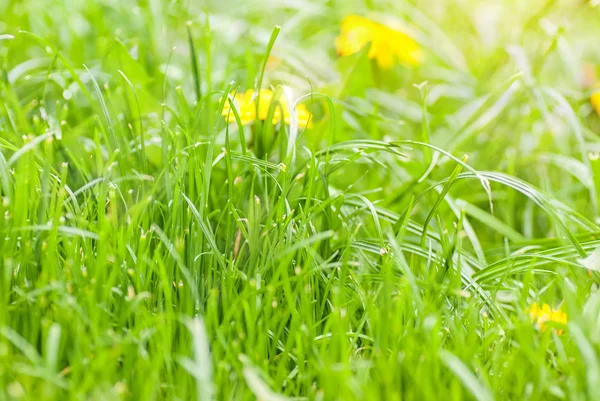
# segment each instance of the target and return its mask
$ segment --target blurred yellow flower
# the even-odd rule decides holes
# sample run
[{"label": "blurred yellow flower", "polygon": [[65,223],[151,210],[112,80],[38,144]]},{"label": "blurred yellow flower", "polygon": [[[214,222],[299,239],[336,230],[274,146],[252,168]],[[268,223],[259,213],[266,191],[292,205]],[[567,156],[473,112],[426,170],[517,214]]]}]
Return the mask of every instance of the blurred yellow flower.
[{"label": "blurred yellow flower", "polygon": [[422,61],[423,55],[419,45],[408,35],[371,20],[355,15],[351,15],[344,18],[341,25],[341,33],[336,40],[336,48],[339,55],[346,56],[354,54],[358,52],[369,43],[371,44],[368,56],[371,59],[375,59],[378,65],[383,69],[389,69],[397,62],[411,66],[419,65]]},{"label": "blurred yellow flower", "polygon": [[[231,94],[236,105],[242,124],[245,125],[252,123],[256,118],[256,98],[254,90],[251,89],[242,94]],[[260,98],[258,114],[258,119],[262,121],[266,120],[271,103],[273,99],[273,91],[266,89],[260,89]],[[283,119],[284,123],[289,125],[291,122],[291,114],[286,98],[283,96],[278,99],[279,104],[274,111],[272,123],[275,124],[282,120],[281,114],[283,109]],[[295,108],[299,128],[312,128],[311,114],[306,108],[305,104],[298,104]],[[229,124],[236,121],[229,101],[226,101],[222,112],[222,116],[226,117]]]},{"label": "blurred yellow flower", "polygon": [[270,54],[267,60],[266,66],[266,70],[268,71],[272,71],[278,68],[281,64],[283,60],[280,58],[271,54]]},{"label": "blurred yellow flower", "polygon": [[592,94],[590,100],[592,105],[598,114],[600,115],[600,87],[597,91]]},{"label": "blurred yellow flower", "polygon": [[[567,314],[559,309],[552,309],[548,304],[544,304],[540,307],[541,306],[534,302],[528,310],[529,316],[530,314],[531,321],[536,323],[540,330],[545,331],[546,327],[546,323],[550,322],[552,323],[567,324]],[[560,335],[564,331],[560,329],[556,331]]]}]

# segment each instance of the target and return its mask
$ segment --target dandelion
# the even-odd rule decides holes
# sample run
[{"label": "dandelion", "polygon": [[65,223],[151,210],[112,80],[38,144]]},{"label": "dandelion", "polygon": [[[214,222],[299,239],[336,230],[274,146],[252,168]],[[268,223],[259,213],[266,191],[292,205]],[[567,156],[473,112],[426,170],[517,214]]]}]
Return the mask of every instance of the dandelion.
[{"label": "dandelion", "polygon": [[[541,306],[534,302],[528,310],[529,316],[530,314],[531,321],[536,323],[540,330],[545,331],[547,323],[554,323],[563,324],[563,325],[567,323],[567,314],[559,309],[552,309],[548,304],[544,304]],[[561,329],[557,330],[557,334],[561,335],[564,331]]]},{"label": "dandelion", "polygon": [[344,18],[341,25],[341,33],[336,40],[336,48],[339,55],[344,56],[355,54],[370,43],[370,47],[368,57],[376,60],[378,65],[383,69],[390,69],[396,62],[411,66],[419,65],[422,61],[423,55],[419,46],[410,36],[384,25],[362,17],[354,15],[351,15]]},{"label": "dandelion", "polygon": [[[255,121],[257,112],[256,101],[257,97],[254,90],[248,90],[242,94],[231,94],[239,115],[242,124],[247,125]],[[290,108],[285,97],[280,97],[278,100],[279,105],[275,108],[273,116],[272,123],[276,124],[281,121],[289,125],[291,122],[291,115]],[[266,89],[260,89],[260,99],[258,113],[258,119],[262,121],[266,120],[271,103],[273,100],[273,91]],[[298,127],[303,128],[308,128],[312,127],[311,114],[302,103],[295,106],[295,110],[298,122]],[[231,109],[231,104],[227,100],[221,114],[226,117],[229,124],[236,121],[235,117]]]},{"label": "dandelion", "polygon": [[276,69],[281,65],[283,60],[280,58],[271,54],[270,54],[267,60],[266,66],[266,70],[268,71],[272,71]]},{"label": "dandelion", "polygon": [[590,100],[592,105],[598,114],[600,115],[600,88],[598,88],[598,90],[591,95]]}]

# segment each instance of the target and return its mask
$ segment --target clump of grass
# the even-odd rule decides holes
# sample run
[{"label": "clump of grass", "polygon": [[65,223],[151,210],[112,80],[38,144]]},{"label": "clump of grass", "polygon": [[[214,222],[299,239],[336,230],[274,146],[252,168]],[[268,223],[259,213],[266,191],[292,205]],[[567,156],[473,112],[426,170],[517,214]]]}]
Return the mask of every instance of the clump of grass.
[{"label": "clump of grass", "polygon": [[[273,5],[272,14],[253,4],[233,8],[229,1],[204,11],[174,2],[127,6],[93,1],[80,4],[28,0],[0,4],[0,72],[0,399],[130,399],[391,400],[598,399],[598,268],[598,118],[572,74],[597,56],[579,43],[593,43],[595,8],[534,1],[520,14],[514,12],[520,3],[499,5],[494,13],[513,16],[511,24],[482,26],[479,18],[490,13],[473,2],[438,15],[420,3],[359,8],[346,4]],[[401,25],[423,52],[423,60],[408,67],[373,61],[371,40],[337,58],[334,43],[344,15],[370,15],[378,31]],[[258,96],[245,106],[257,108],[241,116],[235,95],[269,88],[270,101]],[[544,304],[561,319],[530,317],[533,303]],[[311,116],[299,124],[299,110]]]}]

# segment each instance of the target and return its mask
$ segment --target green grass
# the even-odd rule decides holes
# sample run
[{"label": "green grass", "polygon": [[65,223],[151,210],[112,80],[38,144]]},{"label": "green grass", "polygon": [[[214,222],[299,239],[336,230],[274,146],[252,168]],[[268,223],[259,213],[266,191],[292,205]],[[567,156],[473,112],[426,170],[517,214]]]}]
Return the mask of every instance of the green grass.
[{"label": "green grass", "polygon": [[[128,1],[0,0],[0,400],[478,400],[600,400],[600,296],[597,272],[585,269],[580,261],[600,246],[600,119],[589,102],[591,88],[581,84],[585,64],[600,65],[600,10],[583,1],[510,1],[485,4],[472,0],[443,0],[434,8],[426,1],[226,1],[220,2]],[[366,52],[339,59],[334,44],[342,17],[352,13],[406,26],[427,55],[422,66],[379,71]],[[286,125],[256,122],[243,128],[221,117],[225,94],[261,86],[286,96],[283,84],[313,112],[313,128],[296,132]],[[541,331],[525,311],[534,301],[567,311],[570,323]],[[587,267],[600,270],[597,256]]]}]

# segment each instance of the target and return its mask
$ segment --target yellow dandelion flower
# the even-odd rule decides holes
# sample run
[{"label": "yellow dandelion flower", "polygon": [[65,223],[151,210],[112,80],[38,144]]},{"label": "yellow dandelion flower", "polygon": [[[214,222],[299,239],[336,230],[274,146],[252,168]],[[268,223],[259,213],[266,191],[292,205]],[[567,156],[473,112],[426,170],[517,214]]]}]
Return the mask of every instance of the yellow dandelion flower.
[{"label": "yellow dandelion flower", "polygon": [[276,69],[281,65],[283,60],[280,58],[271,54],[270,54],[267,60],[266,69],[268,71],[272,71]]},{"label": "yellow dandelion flower", "polygon": [[[254,90],[251,89],[242,94],[231,94],[236,105],[239,116],[243,125],[247,125],[255,121],[256,117],[256,98]],[[258,114],[258,119],[262,121],[266,120],[271,103],[273,100],[273,91],[266,89],[260,89],[260,98]],[[278,101],[279,105],[274,111],[272,123],[275,124],[282,120],[281,114],[283,109],[283,119],[284,123],[289,125],[291,122],[291,113],[285,97],[280,97]],[[311,114],[303,104],[298,104],[295,108],[299,128],[312,128]],[[226,117],[229,124],[236,121],[229,101],[226,101],[222,112],[222,116]]]},{"label": "yellow dandelion flower", "polygon": [[[546,323],[558,323],[563,325],[567,323],[567,314],[559,309],[552,309],[548,304],[544,304],[540,307],[541,306],[534,302],[528,310],[530,317],[532,322],[536,323],[540,330],[545,331],[546,329]],[[563,333],[562,328],[556,331],[559,335]]]},{"label": "yellow dandelion flower", "polygon": [[600,115],[600,88],[595,92],[591,94],[590,100],[592,105],[598,114]]},{"label": "yellow dandelion flower", "polygon": [[351,15],[344,18],[341,25],[341,33],[336,40],[336,48],[339,55],[346,56],[357,53],[370,42],[370,49],[367,57],[376,60],[378,65],[383,69],[390,69],[396,62],[411,66],[419,65],[422,61],[423,55],[419,45],[408,35],[379,23],[356,15]]}]

